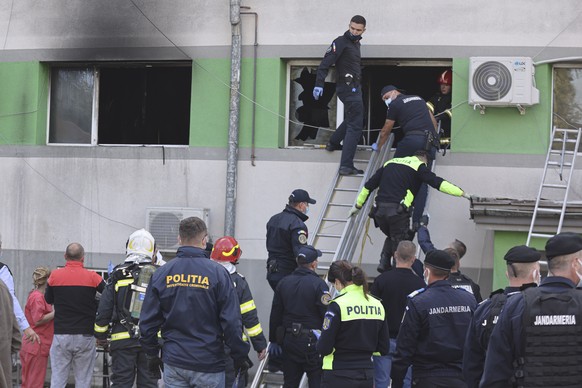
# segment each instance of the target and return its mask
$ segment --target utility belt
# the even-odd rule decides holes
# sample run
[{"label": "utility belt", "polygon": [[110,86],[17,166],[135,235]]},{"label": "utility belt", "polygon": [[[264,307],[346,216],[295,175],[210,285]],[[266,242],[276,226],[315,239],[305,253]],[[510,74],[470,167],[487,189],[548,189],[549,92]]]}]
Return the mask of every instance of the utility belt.
[{"label": "utility belt", "polygon": [[343,77],[343,79],[346,85],[350,87],[357,87],[361,85],[360,78],[360,76],[358,75],[353,75],[349,73],[346,73]]},{"label": "utility belt", "polygon": [[299,337],[304,335],[308,335],[312,332],[311,331],[310,329],[305,329],[301,323],[292,323],[292,326],[289,328],[285,328],[285,332],[293,335],[297,337]]},{"label": "utility belt", "polygon": [[426,141],[425,142],[424,151],[430,152],[432,148],[440,148],[440,134],[438,135],[432,130],[411,130],[413,131],[406,132],[404,136],[425,136]]},{"label": "utility belt", "polygon": [[401,203],[381,202],[376,202],[372,207],[368,216],[373,219],[377,216],[385,216],[398,215],[408,213],[410,209]]},{"label": "utility belt", "polygon": [[269,259],[266,266],[268,275],[269,274],[278,273],[284,273],[288,274],[292,273],[295,269],[289,269],[285,268],[285,266],[280,264],[279,260],[275,259]]}]

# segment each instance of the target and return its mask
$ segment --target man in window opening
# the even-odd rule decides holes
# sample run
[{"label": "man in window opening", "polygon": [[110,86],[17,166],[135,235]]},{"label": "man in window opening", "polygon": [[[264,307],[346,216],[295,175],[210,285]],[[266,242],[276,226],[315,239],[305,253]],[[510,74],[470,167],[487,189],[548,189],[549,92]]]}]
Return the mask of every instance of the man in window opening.
[{"label": "man in window opening", "polygon": [[360,42],[366,26],[366,20],[363,16],[354,15],[349,24],[349,28],[343,35],[336,38],[328,48],[323,59],[318,68],[315,86],[313,90],[313,96],[316,101],[323,95],[326,76],[330,67],[335,64],[337,69],[337,78],[336,90],[338,97],[344,105],[344,120],[334,133],[326,146],[326,150],[331,151],[341,148],[340,143],[343,139],[343,146],[340,164],[339,175],[346,175],[362,174],[363,170],[356,169],[353,161],[358,143],[362,135],[363,123],[363,103],[361,85],[361,65]]}]

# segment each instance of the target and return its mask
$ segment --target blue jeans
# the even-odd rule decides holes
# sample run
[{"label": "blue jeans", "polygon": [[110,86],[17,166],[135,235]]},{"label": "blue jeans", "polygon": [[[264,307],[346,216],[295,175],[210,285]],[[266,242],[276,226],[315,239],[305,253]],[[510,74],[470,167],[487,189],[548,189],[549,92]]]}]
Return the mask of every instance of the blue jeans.
[{"label": "blue jeans", "polygon": [[202,387],[207,388],[223,388],[225,385],[225,371],[215,373],[199,372],[175,367],[165,363],[164,366],[164,372],[163,379],[166,388]]},{"label": "blue jeans", "polygon": [[[390,343],[388,355],[384,356],[373,356],[374,368],[374,374],[375,388],[386,388],[389,386],[391,369],[392,359],[395,353],[396,349],[396,339],[390,338]],[[411,367],[409,367],[406,375],[404,381],[404,388],[411,388]]]}]

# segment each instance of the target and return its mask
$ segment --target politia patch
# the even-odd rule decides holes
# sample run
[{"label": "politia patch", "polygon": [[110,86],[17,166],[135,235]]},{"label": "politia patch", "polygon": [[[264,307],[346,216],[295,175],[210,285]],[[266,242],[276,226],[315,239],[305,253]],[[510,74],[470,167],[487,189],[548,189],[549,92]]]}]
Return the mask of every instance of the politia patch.
[{"label": "politia patch", "polygon": [[331,295],[328,293],[324,293],[321,297],[321,303],[324,305],[329,305],[331,301]]}]

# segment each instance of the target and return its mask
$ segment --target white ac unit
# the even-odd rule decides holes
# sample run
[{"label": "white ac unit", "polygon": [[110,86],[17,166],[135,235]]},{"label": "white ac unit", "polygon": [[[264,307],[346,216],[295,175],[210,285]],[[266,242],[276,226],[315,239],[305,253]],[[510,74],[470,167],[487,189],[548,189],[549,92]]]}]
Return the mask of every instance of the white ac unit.
[{"label": "white ac unit", "polygon": [[523,57],[471,57],[469,71],[469,104],[474,105],[498,107],[517,106],[530,106],[539,103],[539,90],[535,88],[534,77],[535,70],[531,58]]},{"label": "white ac unit", "polygon": [[181,220],[190,217],[194,216],[203,220],[209,229],[209,209],[203,208],[158,207],[148,207],[146,210],[146,229],[151,233],[155,240],[157,248],[162,251],[175,251],[179,247],[178,243],[179,225]]}]

